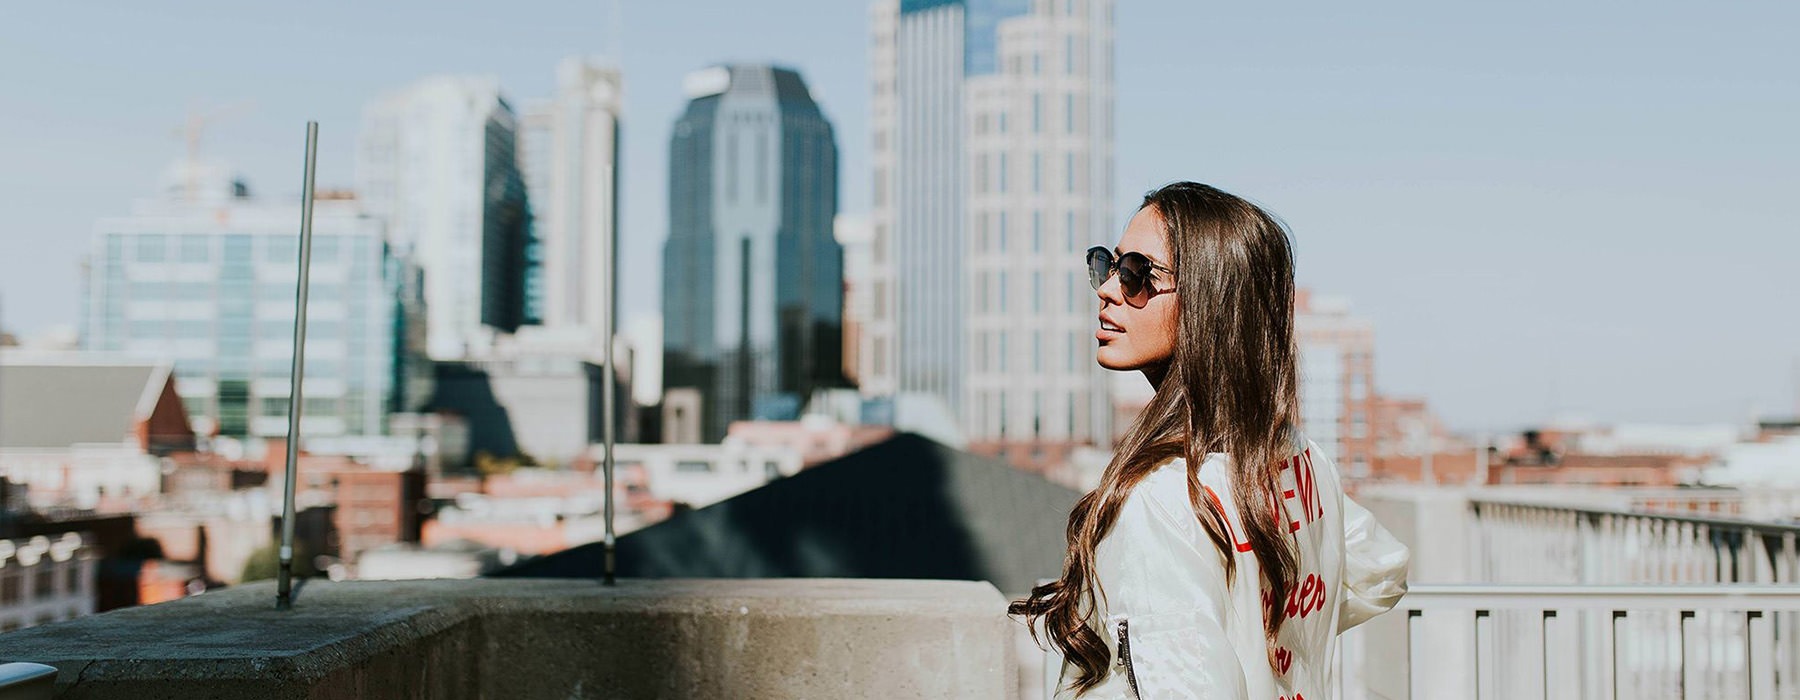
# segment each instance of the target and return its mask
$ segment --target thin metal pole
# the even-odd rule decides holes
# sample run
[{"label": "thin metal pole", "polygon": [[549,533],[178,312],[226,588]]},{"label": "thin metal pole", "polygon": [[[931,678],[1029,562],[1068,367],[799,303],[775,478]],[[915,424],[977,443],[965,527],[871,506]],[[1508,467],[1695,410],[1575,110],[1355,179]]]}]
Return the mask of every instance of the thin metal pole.
[{"label": "thin metal pole", "polygon": [[[607,235],[602,237],[603,263],[601,271],[606,298],[603,310],[603,366],[604,374],[602,386],[603,452],[603,464],[605,495],[604,506],[605,523],[603,585],[615,585],[615,552],[616,538],[614,525],[615,513],[614,481],[615,403],[615,375],[614,360],[615,316],[617,309],[615,277],[617,225]],[[610,173],[613,179],[618,173]]]},{"label": "thin metal pole", "polygon": [[295,529],[295,500],[297,476],[297,455],[300,426],[304,369],[304,350],[308,301],[318,126],[318,122],[308,121],[307,126],[306,157],[304,173],[296,303],[286,455],[281,542],[279,552],[277,609],[291,609],[292,575]]}]

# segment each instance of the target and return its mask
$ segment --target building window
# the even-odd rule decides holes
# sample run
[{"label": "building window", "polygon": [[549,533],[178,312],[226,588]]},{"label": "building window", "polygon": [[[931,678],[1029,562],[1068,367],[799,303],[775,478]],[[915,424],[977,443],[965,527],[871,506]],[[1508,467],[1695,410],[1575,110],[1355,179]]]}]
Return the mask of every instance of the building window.
[{"label": "building window", "polygon": [[1068,370],[1072,372],[1079,370],[1082,357],[1081,346],[1082,338],[1080,334],[1073,334],[1068,337],[1068,356],[1067,358]]},{"label": "building window", "polygon": [[1042,94],[1038,92],[1034,92],[1031,97],[1032,129],[1034,133],[1042,133]]},{"label": "building window", "polygon": [[1072,151],[1065,154],[1066,192],[1070,194],[1074,193],[1076,189],[1076,168],[1075,155]]},{"label": "building window", "polygon": [[158,234],[145,234],[137,237],[136,258],[138,262],[154,263],[166,261],[167,255],[165,236]]},{"label": "building window", "polygon": [[1032,371],[1035,373],[1042,373],[1043,369],[1042,356],[1041,332],[1032,332]]},{"label": "building window", "polygon": [[1034,253],[1042,253],[1042,212],[1035,209],[1032,213],[1032,249]]},{"label": "building window", "polygon": [[976,155],[975,169],[976,167],[975,178],[977,192],[981,194],[986,194],[989,189],[989,169],[988,156],[985,152]]},{"label": "building window", "polygon": [[1041,153],[1035,151],[1032,153],[1031,168],[1032,192],[1035,194],[1042,192],[1042,187],[1041,168],[1042,164]]},{"label": "building window", "polygon": [[1006,193],[1008,190],[1008,171],[1008,162],[1007,153],[1001,152],[998,157],[998,184],[997,188],[1000,193]]},{"label": "building window", "polygon": [[185,263],[204,263],[208,261],[210,256],[210,241],[206,236],[192,235],[181,237],[180,249],[181,247],[180,260]]},{"label": "building window", "polygon": [[[996,370],[1000,372],[1005,372],[1007,365],[1008,342],[1011,332],[1009,331],[998,331],[999,344],[996,365]],[[1004,391],[1001,395],[1002,413],[1004,415]]]},{"label": "building window", "polygon": [[1065,133],[1073,134],[1075,131],[1075,96],[1073,92],[1065,94]]},{"label": "building window", "polygon": [[1042,272],[1035,269],[1032,273],[1032,309],[1034,314],[1041,314],[1043,310],[1042,281]]},{"label": "building window", "polygon": [[999,286],[997,298],[997,305],[999,312],[1003,314],[1008,312],[1009,308],[1007,303],[1008,281],[1008,271],[1003,269],[999,273],[998,282]]},{"label": "building window", "polygon": [[1005,211],[1000,211],[998,217],[998,223],[997,244],[998,252],[1005,254],[1008,249],[1007,241],[1008,241],[1009,228],[1008,213]]},{"label": "building window", "polygon": [[1034,75],[1041,75],[1042,71],[1042,58],[1041,53],[1034,52],[1032,56],[1032,71]]},{"label": "building window", "polygon": [[1075,215],[1074,211],[1070,210],[1065,213],[1065,223],[1066,245],[1065,250],[1072,253],[1076,251],[1077,247],[1076,240],[1076,234]]},{"label": "building window", "polygon": [[711,462],[700,460],[681,460],[676,463],[675,468],[676,472],[681,473],[709,473],[714,471],[714,467]]},{"label": "building window", "polygon": [[1065,73],[1073,76],[1076,72],[1075,68],[1076,62],[1075,58],[1076,54],[1076,43],[1074,34],[1065,35]]}]

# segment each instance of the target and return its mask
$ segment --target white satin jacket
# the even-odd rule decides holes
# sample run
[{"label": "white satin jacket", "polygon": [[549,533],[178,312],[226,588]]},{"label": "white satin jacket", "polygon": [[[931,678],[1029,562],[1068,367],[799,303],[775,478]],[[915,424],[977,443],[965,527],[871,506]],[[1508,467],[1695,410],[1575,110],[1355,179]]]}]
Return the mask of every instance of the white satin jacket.
[{"label": "white satin jacket", "polygon": [[[1249,548],[1228,476],[1228,457],[1210,454],[1199,470],[1204,497],[1218,500],[1227,515],[1236,556],[1235,578],[1228,585],[1219,551],[1196,516],[1188,498],[1185,461],[1177,458],[1160,466],[1132,490],[1111,531],[1097,547],[1096,630],[1112,649],[1113,662],[1103,683],[1080,696],[1084,700],[1124,698],[1226,700],[1328,700],[1334,696],[1333,660],[1338,634],[1390,609],[1405,593],[1409,553],[1370,513],[1344,495],[1336,468],[1309,440],[1283,468],[1281,486],[1286,520],[1298,546],[1300,570],[1293,593],[1280,602],[1287,612],[1272,663],[1265,636],[1259,564]],[[1068,685],[1078,671],[1065,661],[1057,698],[1073,697]]]}]

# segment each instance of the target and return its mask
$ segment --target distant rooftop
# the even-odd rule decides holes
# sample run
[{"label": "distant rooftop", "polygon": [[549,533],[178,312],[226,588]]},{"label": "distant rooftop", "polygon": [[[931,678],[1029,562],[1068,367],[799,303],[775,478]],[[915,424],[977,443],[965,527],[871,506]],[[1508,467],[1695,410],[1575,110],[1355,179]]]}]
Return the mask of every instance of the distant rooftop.
[{"label": "distant rooftop", "polygon": [[[620,537],[616,546],[619,576],[649,578],[708,578],[815,577],[987,580],[1009,595],[1023,594],[1039,580],[1057,575],[1063,561],[1065,520],[1079,493],[998,461],[951,449],[916,435],[902,435],[721,502]],[[596,578],[602,574],[603,546],[593,543],[531,561],[496,574],[505,577]]]},{"label": "distant rooftop", "polygon": [[121,444],[131,435],[137,421],[149,416],[169,377],[170,366],[83,359],[79,355],[60,360],[34,354],[16,358],[9,353],[0,353],[0,449],[64,449],[76,444]]}]

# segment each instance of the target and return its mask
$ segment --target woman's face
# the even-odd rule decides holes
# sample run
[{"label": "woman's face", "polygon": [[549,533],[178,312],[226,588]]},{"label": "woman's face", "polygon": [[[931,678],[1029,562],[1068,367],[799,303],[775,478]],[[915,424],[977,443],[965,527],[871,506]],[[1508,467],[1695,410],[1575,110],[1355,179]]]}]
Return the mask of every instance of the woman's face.
[{"label": "woman's face", "polygon": [[1166,365],[1172,356],[1178,328],[1178,295],[1173,293],[1175,281],[1168,269],[1173,268],[1162,217],[1153,205],[1139,210],[1129,223],[1114,253],[1115,260],[1126,253],[1136,252],[1145,256],[1156,266],[1145,290],[1128,300],[1121,288],[1118,274],[1112,274],[1097,291],[1100,301],[1097,360],[1102,367],[1117,371],[1142,370]]}]

